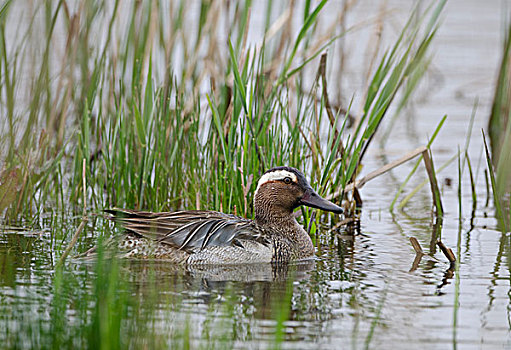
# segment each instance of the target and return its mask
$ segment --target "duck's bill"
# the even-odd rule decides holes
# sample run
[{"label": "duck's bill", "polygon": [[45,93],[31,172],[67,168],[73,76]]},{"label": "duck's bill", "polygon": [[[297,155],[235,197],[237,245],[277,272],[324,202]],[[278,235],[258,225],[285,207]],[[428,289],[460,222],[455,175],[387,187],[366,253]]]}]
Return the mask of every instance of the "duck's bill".
[{"label": "duck's bill", "polygon": [[310,189],[311,190],[306,191],[304,195],[300,201],[301,204],[310,207],[332,212],[339,214],[343,214],[343,209],[339,206],[323,198],[317,194],[314,190]]}]

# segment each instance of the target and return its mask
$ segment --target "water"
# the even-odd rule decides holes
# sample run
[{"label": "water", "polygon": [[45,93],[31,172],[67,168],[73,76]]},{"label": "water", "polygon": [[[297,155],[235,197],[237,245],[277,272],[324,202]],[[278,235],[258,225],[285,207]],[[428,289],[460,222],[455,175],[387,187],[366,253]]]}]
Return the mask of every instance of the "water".
[{"label": "water", "polygon": [[[483,176],[484,162],[480,129],[486,127],[500,55],[502,10],[508,2],[457,1],[447,3],[442,25],[435,40],[432,68],[417,97],[394,129],[384,149],[371,148],[365,161],[363,175],[401,156],[403,152],[425,144],[443,115],[449,116],[432,150],[437,169],[464,147],[470,117],[476,98],[478,103],[469,150],[477,181],[477,208],[473,211],[467,171],[462,178],[461,216],[459,210],[457,165],[455,161],[439,174],[445,216],[441,233],[442,240],[460,260],[459,274],[454,273],[444,255],[430,243],[433,228],[429,187],[424,187],[401,212],[389,213],[388,208],[397,190],[413,165],[409,163],[367,184],[361,192],[364,203],[359,234],[353,237],[323,231],[315,261],[280,269],[268,265],[204,270],[169,266],[165,263],[123,262],[118,268],[120,305],[109,305],[114,325],[117,316],[127,333],[127,344],[163,346],[182,344],[188,331],[193,347],[216,347],[259,348],[272,347],[278,337],[275,333],[278,317],[290,318],[282,324],[282,348],[299,349],[377,348],[407,349],[412,348],[444,349],[449,348],[511,348],[509,235],[498,230],[492,205],[486,206],[486,186]],[[72,345],[80,347],[86,344],[88,321],[95,323],[95,297],[102,277],[94,265],[70,261],[63,276],[61,289],[55,286],[55,253],[65,244],[51,239],[54,230],[74,231],[79,224],[74,221],[62,223],[49,219],[43,222],[43,232],[29,232],[6,229],[0,239],[0,339],[17,339],[23,347],[51,340],[56,321],[60,316]],[[362,67],[356,62],[363,52],[348,58],[343,90],[360,92],[364,85]],[[365,1],[356,6],[350,18],[354,23],[377,12],[373,2]],[[406,18],[409,9],[406,1],[388,1],[393,11],[389,21],[400,23]],[[100,219],[95,219],[88,227],[89,236],[78,249],[82,251],[95,243],[95,230],[104,229]],[[414,236],[428,254],[414,267],[415,254],[409,241]],[[421,166],[406,191],[409,191],[427,177]],[[346,44],[356,51],[364,51],[348,38]],[[58,300],[64,300],[68,308],[62,315]]]}]

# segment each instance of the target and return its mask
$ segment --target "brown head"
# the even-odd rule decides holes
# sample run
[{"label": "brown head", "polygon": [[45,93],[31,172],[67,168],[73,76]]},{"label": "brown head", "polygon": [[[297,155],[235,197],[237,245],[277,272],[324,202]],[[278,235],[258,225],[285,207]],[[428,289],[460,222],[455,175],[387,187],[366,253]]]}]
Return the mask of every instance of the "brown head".
[{"label": "brown head", "polygon": [[278,221],[288,218],[292,218],[292,213],[294,209],[302,205],[311,207],[340,214],[344,211],[342,208],[327,200],[319,196],[309,184],[302,173],[295,168],[287,167],[275,167],[264,173],[259,180],[254,199],[255,221],[261,223],[265,222]]}]

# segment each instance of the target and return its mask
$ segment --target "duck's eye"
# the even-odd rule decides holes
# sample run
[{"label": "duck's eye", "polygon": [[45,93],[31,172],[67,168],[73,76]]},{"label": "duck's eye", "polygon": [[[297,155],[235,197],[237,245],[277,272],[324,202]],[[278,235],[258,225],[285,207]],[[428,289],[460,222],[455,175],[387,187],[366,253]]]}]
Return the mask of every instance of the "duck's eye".
[{"label": "duck's eye", "polygon": [[283,180],[285,184],[291,184],[292,180],[290,177],[285,177]]}]

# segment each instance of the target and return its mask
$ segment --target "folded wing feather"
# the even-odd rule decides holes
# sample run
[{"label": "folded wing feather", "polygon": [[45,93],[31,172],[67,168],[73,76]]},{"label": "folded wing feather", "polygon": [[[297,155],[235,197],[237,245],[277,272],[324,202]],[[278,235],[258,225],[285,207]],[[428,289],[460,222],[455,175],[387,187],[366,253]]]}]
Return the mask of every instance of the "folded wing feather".
[{"label": "folded wing feather", "polygon": [[157,213],[145,212],[122,209],[110,209],[105,211],[112,214],[111,218],[122,225],[125,229],[152,240],[167,244],[188,252],[194,252],[212,246],[218,246],[239,245],[239,240],[253,240],[263,244],[269,244],[262,230],[256,227],[252,221],[235,216],[213,211],[188,211]]}]

